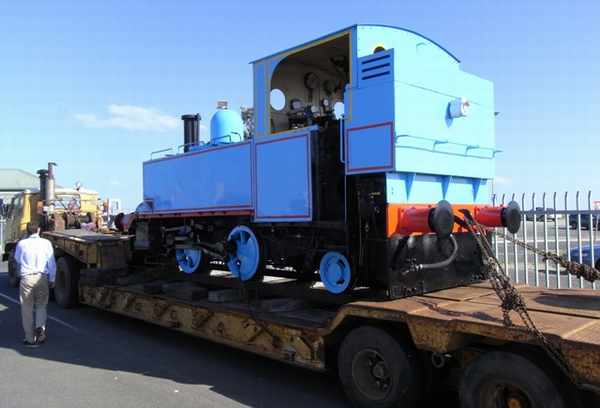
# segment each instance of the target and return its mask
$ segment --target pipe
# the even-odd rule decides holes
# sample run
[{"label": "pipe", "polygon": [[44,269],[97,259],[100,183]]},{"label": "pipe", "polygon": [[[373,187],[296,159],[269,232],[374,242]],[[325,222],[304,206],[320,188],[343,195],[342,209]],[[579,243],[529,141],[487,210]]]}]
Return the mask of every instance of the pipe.
[{"label": "pipe", "polygon": [[434,263],[426,264],[420,264],[416,266],[418,271],[430,269],[440,269],[449,266],[455,259],[458,253],[458,245],[453,235],[449,235],[448,239],[449,238],[453,246],[453,250],[450,256],[446,259],[442,261]]},{"label": "pipe", "polygon": [[199,130],[201,117],[200,114],[187,114],[180,116],[184,123],[184,152],[189,152],[191,147],[199,144]]}]

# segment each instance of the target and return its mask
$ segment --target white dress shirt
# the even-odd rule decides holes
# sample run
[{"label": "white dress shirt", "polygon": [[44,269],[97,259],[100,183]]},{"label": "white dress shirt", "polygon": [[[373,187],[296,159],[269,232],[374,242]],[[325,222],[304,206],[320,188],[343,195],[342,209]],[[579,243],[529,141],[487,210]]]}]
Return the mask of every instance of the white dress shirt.
[{"label": "white dress shirt", "polygon": [[33,234],[28,238],[20,240],[16,248],[14,257],[20,268],[20,276],[40,273],[47,274],[49,282],[55,282],[56,266],[54,255],[53,248],[49,240],[40,237],[39,234]]}]

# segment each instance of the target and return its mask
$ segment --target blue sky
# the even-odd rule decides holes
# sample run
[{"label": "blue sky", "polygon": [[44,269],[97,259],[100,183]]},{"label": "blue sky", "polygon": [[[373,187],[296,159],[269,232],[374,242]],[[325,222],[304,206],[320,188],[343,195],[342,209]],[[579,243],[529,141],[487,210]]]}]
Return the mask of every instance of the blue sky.
[{"label": "blue sky", "polygon": [[278,2],[244,1],[210,2],[195,1],[59,1],[0,2],[0,167],[18,167],[34,172],[49,160],[57,161],[58,183],[71,186],[77,180],[107,196],[122,198],[126,206],[133,209],[141,198],[141,163],[152,151],[182,143],[180,114],[201,112],[207,124],[218,99],[227,99],[232,107],[252,104],[251,60],[356,23],[377,23],[401,26],[418,31],[442,44],[462,60],[462,69],[495,82],[497,119],[496,128],[497,146],[504,151],[498,157],[496,191],[509,192],[600,190],[600,179],[597,174],[600,151],[600,35],[600,1],[584,1],[327,1]]}]

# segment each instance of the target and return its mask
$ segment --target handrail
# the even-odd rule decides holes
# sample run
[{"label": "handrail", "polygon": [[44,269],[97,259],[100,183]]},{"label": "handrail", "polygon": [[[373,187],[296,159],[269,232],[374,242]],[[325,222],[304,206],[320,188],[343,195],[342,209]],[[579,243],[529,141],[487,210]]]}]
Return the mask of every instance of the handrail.
[{"label": "handrail", "polygon": [[169,148],[167,148],[151,152],[150,156],[150,160],[153,160],[155,154],[161,153],[169,151],[173,151],[173,148],[171,147]]},{"label": "handrail", "polygon": [[177,146],[177,152],[178,154],[181,153],[183,147],[184,148],[190,146],[197,146],[201,147],[207,145],[207,143],[201,142],[195,142],[191,143],[188,143]]}]

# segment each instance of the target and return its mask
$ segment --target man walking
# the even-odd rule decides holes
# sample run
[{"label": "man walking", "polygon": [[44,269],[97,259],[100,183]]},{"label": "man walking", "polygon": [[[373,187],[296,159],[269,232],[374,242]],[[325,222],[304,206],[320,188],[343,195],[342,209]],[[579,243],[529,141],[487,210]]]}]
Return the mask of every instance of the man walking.
[{"label": "man walking", "polygon": [[20,274],[20,297],[22,320],[25,335],[24,344],[29,347],[35,347],[46,340],[46,310],[49,294],[49,285],[54,283],[56,268],[53,249],[51,242],[39,236],[40,229],[29,224],[27,226],[28,238],[20,240],[16,248],[14,257],[19,266]]}]

